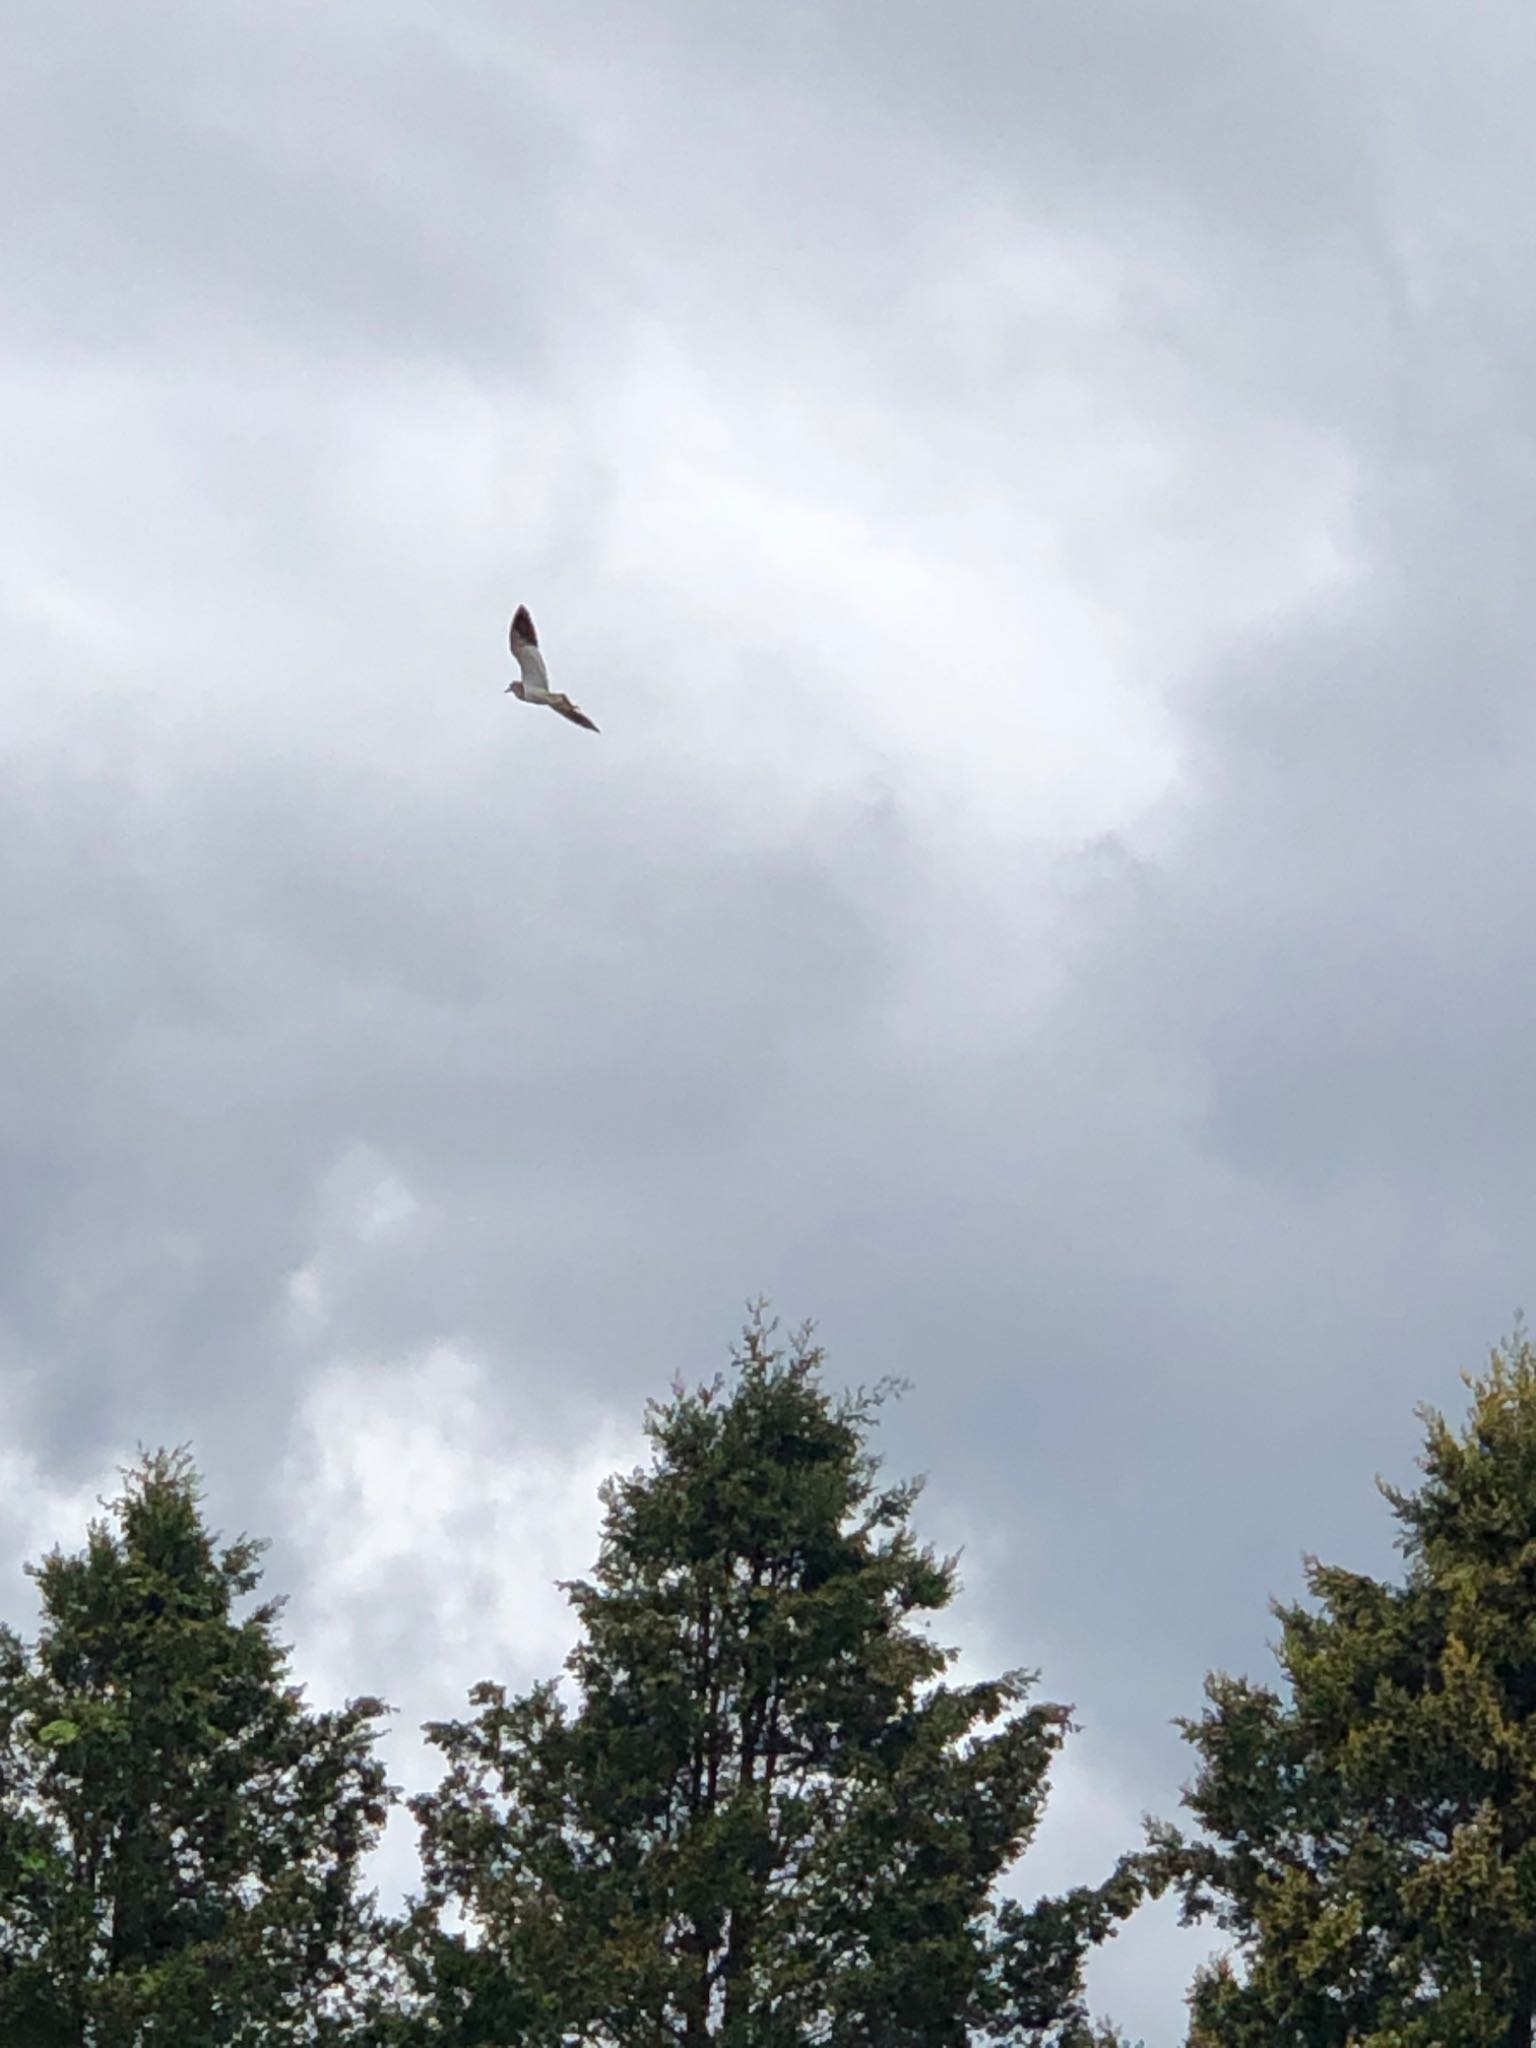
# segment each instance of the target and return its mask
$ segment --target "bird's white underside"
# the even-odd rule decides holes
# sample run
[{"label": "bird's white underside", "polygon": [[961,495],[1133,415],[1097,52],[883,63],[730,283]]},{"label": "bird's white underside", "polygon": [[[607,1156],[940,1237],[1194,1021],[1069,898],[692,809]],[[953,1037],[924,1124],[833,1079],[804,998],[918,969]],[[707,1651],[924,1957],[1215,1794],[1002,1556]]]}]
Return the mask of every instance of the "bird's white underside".
[{"label": "bird's white underside", "polygon": [[521,680],[530,699],[535,701],[549,694],[549,683],[547,669],[541,652],[537,646],[517,636],[511,644],[513,654],[518,666]]}]

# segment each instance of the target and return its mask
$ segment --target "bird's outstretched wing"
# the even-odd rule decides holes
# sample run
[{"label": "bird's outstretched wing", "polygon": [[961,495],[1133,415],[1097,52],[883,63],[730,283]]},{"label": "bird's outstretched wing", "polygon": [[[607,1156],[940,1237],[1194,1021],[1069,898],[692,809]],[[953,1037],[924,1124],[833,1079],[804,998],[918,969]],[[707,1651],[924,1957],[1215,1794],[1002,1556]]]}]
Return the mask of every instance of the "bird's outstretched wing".
[{"label": "bird's outstretched wing", "polygon": [[518,666],[523,682],[545,691],[548,686],[547,670],[538,643],[534,623],[526,606],[519,605],[513,617],[509,633],[510,650]]},{"label": "bird's outstretched wing", "polygon": [[551,693],[547,700],[550,706],[566,718],[580,726],[595,732],[600,730],[595,723],[564,695]]}]

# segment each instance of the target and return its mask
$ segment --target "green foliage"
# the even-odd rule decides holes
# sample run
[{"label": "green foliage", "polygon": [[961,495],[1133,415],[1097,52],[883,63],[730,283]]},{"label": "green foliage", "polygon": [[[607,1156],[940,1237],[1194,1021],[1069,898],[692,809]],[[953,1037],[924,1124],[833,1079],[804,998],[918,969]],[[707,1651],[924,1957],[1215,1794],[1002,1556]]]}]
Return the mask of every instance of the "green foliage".
[{"label": "green foliage", "polygon": [[1202,1760],[1187,1800],[1206,1836],[1191,1842],[1166,1826],[1154,1829],[1157,1868],[1181,1887],[1186,1920],[1210,1917],[1236,1937],[1238,1966],[1223,1961],[1203,1973],[1192,1996],[1192,2048],[1245,2048],[1282,2041],[1336,2048],[1530,2048],[1536,1997],[1536,1353],[1520,1332],[1481,1378],[1469,1378],[1471,1416],[1460,1435],[1427,1409],[1422,1487],[1410,1494],[1382,1486],[1400,1523],[1407,1579],[1395,1586],[1308,1560],[1313,1607],[1277,1606],[1288,1695],[1221,1674],[1208,1681],[1209,1710],[1184,1730]]},{"label": "green foliage", "polygon": [[310,1713],[286,1676],[286,1652],[274,1635],[277,1601],[234,1612],[258,1584],[260,1545],[243,1538],[219,1551],[202,1520],[197,1478],[183,1453],[145,1456],[77,1555],[55,1550],[33,1569],[44,1612],[34,1647],[0,1629],[0,2040],[40,2048],[255,2048],[262,2043],[321,2043],[346,2038],[374,1938],[368,1902],[357,1895],[358,1862],[378,1836],[390,1795],[372,1751],[383,1706],[364,1698],[335,1713]]},{"label": "green foliage", "polygon": [[[759,1316],[748,1328],[729,1397],[720,1380],[648,1410],[651,1466],[609,1481],[596,1574],[567,1588],[583,1634],[568,1664],[578,1702],[569,1708],[548,1683],[517,1699],[492,1682],[473,1689],[471,1718],[429,1728],[447,1768],[437,1791],[412,1803],[422,1828],[426,1888],[406,1944],[421,2007],[417,2038],[447,2044],[726,2044],[726,2048],[960,2048],[972,2041],[1084,2044],[1097,2040],[1080,2003],[1083,1954],[1137,1904],[1143,1886],[1132,1858],[1104,1885],[1029,1909],[994,1898],[996,1882],[1033,1835],[1068,1710],[1028,1703],[1028,1673],[963,1686],[944,1679],[952,1658],[918,1624],[953,1598],[956,1565],[917,1543],[908,1525],[919,1487],[882,1484],[864,1442],[889,1386],[832,1400],[819,1384],[820,1355],[803,1335],[785,1355]],[[448,1929],[449,1912],[462,1913],[470,1935]]]}]

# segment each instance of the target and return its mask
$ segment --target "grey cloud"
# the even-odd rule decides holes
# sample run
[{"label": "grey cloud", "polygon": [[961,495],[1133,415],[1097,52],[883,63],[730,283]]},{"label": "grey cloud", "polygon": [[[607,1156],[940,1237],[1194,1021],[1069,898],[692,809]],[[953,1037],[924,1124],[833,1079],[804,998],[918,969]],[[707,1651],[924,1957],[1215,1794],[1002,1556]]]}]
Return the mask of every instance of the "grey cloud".
[{"label": "grey cloud", "polygon": [[[829,1058],[840,1065],[884,983],[880,941],[851,905],[834,863],[791,846],[754,856],[673,837],[654,799],[542,873],[519,874],[499,847],[498,784],[488,773],[451,819],[419,795],[298,772],[223,777],[164,806],[64,784],[14,822],[9,867],[30,866],[34,908],[7,916],[14,1223],[10,1293],[13,1343],[54,1363],[61,1424],[73,1428],[75,1376],[102,1376],[101,1428],[130,1417],[162,1378],[182,1401],[217,1387],[249,1432],[274,1383],[246,1377],[252,1355],[277,1342],[271,1312],[285,1274],[302,1261],[313,1184],[351,1144],[372,1144],[444,1220],[428,1266],[374,1277],[374,1298],[352,1304],[351,1343],[406,1346],[447,1331],[488,1346],[519,1321],[518,1298],[621,1316],[625,1276],[658,1236],[686,1240],[698,1227],[703,1178],[773,1107],[798,1066]],[[634,1206],[635,1225],[615,1239],[606,1216]],[[647,850],[625,867],[624,835]],[[548,814],[539,836],[554,845],[559,821]]]},{"label": "grey cloud", "polygon": [[547,334],[540,302],[558,285],[561,192],[580,163],[580,141],[527,81],[476,62],[444,40],[381,14],[371,35],[344,14],[293,20],[246,10],[212,23],[194,9],[169,4],[123,17],[61,9],[15,37],[3,98],[9,219],[0,220],[9,271],[27,286],[6,296],[11,345],[96,355],[151,349],[186,358],[203,349],[226,352],[252,339],[286,353],[434,356],[500,365],[536,356]]}]

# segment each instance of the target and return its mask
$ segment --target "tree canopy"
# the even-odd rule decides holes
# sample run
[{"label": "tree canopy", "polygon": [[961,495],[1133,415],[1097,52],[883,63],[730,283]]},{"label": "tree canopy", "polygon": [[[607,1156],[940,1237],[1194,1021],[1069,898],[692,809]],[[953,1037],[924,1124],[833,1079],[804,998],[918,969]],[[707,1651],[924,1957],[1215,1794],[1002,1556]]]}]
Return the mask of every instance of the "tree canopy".
[{"label": "tree canopy", "polygon": [[920,1482],[887,1482],[869,1443],[892,1383],[833,1396],[808,1332],[785,1344],[756,1316],[726,1376],[648,1407],[649,1463],[607,1482],[595,1569],[567,1587],[579,1638],[564,1675],[516,1696],[491,1679],[473,1689],[466,1718],[427,1724],[441,1778],[415,1800],[423,1889],[389,1920],[362,1881],[394,1796],[374,1748],[387,1710],[372,1696],[319,1712],[291,1680],[275,1599],[259,1597],[261,1543],[211,1533],[185,1452],[143,1455],[76,1552],[56,1548],[32,1567],[42,1611],[34,1641],[0,1626],[0,2041],[28,2048],[946,2048],[1084,2048],[1121,2039],[1085,2010],[1084,1962],[1149,1892],[1174,1885],[1187,1922],[1213,1920],[1233,1941],[1192,1988],[1189,2048],[1532,2048],[1536,2029],[1536,1351],[1523,1332],[1494,1352],[1459,1430],[1426,1407],[1420,1485],[1384,1486],[1406,1568],[1393,1582],[1307,1559],[1308,1599],[1278,1606],[1280,1683],[1211,1675],[1204,1714],[1182,1724],[1199,1764],[1186,1798],[1197,1833],[1161,1824],[1098,1882],[1026,1906],[1009,1889],[1038,1824],[1071,1710],[1035,1700],[1026,1670],[963,1682],[931,1629],[957,1592],[957,1566],[915,1533]]},{"label": "tree canopy", "polygon": [[429,1728],[447,1768],[438,1789],[416,1800],[427,1883],[414,1923],[416,1983],[429,2010],[427,2038],[448,2042],[759,2048],[962,2048],[969,2042],[1080,2044],[1098,2039],[1082,2007],[1082,1959],[1139,1900],[1138,1864],[1130,1857],[1101,1884],[1025,1909],[997,1889],[1035,1830],[1070,1710],[1029,1701],[1031,1675],[1019,1670],[967,1685],[946,1676],[954,1658],[921,1625],[953,1598],[957,1564],[920,1543],[910,1527],[919,1484],[884,1484],[866,1442],[889,1385],[833,1399],[820,1382],[821,1355],[805,1334],[781,1351],[761,1317],[748,1326],[732,1380],[685,1390],[647,1412],[651,1465],[608,1482],[596,1571],[567,1588],[582,1636],[568,1664],[571,1700],[551,1681],[518,1698],[491,1681],[473,1690],[470,1717]]},{"label": "tree canopy", "polygon": [[275,1638],[276,1600],[237,1610],[258,1585],[261,1544],[243,1538],[220,1549],[202,1519],[199,1482],[185,1453],[156,1452],[141,1460],[77,1554],[54,1549],[33,1572],[43,1613],[35,1644],[0,1628],[0,2040],[45,2048],[254,2048],[263,2043],[320,2043],[345,2038],[375,1935],[358,1871],[384,1820],[388,1790],[373,1748],[383,1707],[367,1698],[330,1713],[311,1712],[287,1677],[287,1651]]},{"label": "tree canopy", "polygon": [[1399,1585],[1307,1560],[1311,1605],[1277,1605],[1284,1691],[1218,1673],[1207,1682],[1208,1711],[1183,1726],[1201,1761],[1186,1800],[1205,1833],[1193,1841],[1166,1827],[1154,1831],[1163,1871],[1180,1884],[1186,1920],[1210,1917],[1236,1937],[1236,1957],[1202,1972],[1192,1996],[1191,2048],[1271,2048],[1277,2041],[1336,2048],[1531,2048],[1536,2000],[1536,1352],[1522,1331],[1472,1378],[1470,1415],[1460,1432],[1426,1407],[1422,1486],[1407,1492],[1384,1485],[1408,1568]]}]

